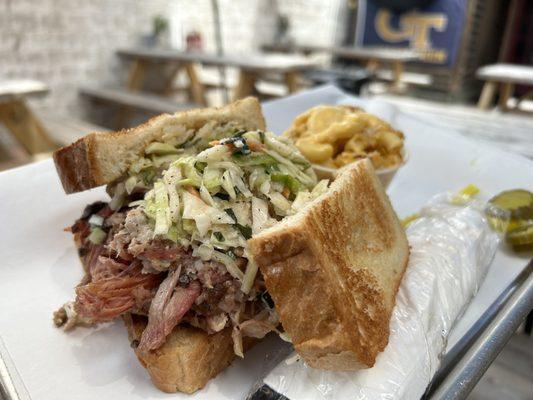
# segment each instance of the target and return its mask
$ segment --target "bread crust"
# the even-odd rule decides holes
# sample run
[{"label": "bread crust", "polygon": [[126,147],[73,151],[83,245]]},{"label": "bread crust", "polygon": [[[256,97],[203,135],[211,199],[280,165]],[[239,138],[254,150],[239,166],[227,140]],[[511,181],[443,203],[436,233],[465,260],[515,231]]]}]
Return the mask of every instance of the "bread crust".
[{"label": "bread crust", "polygon": [[408,261],[409,249],[405,233],[370,163],[365,159],[343,169],[326,194],[320,197],[298,213],[249,240],[249,248],[265,279],[266,286],[274,301],[283,326],[290,336],[297,351],[311,367],[334,370],[354,370],[373,366],[376,356],[388,343],[390,319],[397,291]]},{"label": "bread crust", "polygon": [[137,127],[116,132],[91,133],[73,143],[54,152],[53,157],[59,177],[66,193],[75,193],[113,182],[125,173],[130,164],[138,158],[148,144],[162,136],[164,128],[173,125],[183,126],[187,129],[198,129],[207,123],[214,123],[223,124],[231,122],[244,129],[250,130],[259,129],[265,130],[265,122],[261,111],[261,107],[257,99],[249,97],[219,108],[195,109],[177,113],[172,115],[164,114],[153,118],[144,124]]},{"label": "bread crust", "polygon": [[161,347],[153,351],[141,352],[135,346],[139,341],[146,324],[146,318],[141,316],[127,314],[123,318],[128,331],[128,335],[137,356],[142,365],[146,368],[155,386],[167,393],[181,392],[192,393],[204,387],[210,379],[214,377],[229,365],[235,357],[231,335],[231,328],[227,328],[217,333],[210,335],[199,329],[183,324],[176,326]]}]

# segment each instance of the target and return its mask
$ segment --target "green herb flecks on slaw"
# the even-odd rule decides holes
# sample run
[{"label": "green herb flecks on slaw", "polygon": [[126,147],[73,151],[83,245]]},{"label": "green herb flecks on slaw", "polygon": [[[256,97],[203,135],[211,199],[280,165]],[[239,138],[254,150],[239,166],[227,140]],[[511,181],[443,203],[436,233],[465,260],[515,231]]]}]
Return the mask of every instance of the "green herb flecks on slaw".
[{"label": "green herb flecks on slaw", "polygon": [[181,143],[171,142],[153,142],[147,147],[144,156],[131,165],[123,186],[126,193],[132,193],[138,188],[148,190],[143,199],[133,204],[142,209],[153,226],[154,234],[193,249],[193,254],[204,260],[213,260],[224,264],[231,275],[241,281],[241,290],[246,293],[250,291],[257,272],[257,266],[249,261],[245,271],[241,271],[231,256],[238,250],[248,258],[245,241],[284,218],[295,213],[306,204],[325,192],[328,186],[328,181],[318,182],[310,164],[290,141],[268,132],[234,130],[229,132],[190,138]]}]

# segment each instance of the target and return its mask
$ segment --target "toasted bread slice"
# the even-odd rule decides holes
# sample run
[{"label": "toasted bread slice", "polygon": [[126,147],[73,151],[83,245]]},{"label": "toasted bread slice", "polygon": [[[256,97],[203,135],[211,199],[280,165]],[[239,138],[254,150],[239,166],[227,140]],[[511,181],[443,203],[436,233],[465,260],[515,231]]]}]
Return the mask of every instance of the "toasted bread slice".
[{"label": "toasted bread slice", "polygon": [[148,144],[161,138],[164,133],[171,129],[178,135],[184,135],[191,129],[196,131],[208,123],[221,125],[231,123],[246,130],[265,129],[265,123],[259,102],[254,98],[247,98],[220,108],[195,109],[183,112],[179,112],[173,115],[165,114],[155,117],[144,124],[134,128],[117,132],[92,133],[67,146],[56,151],[53,156],[58,173],[66,193],[74,193],[113,182],[125,173],[130,164],[138,158]]},{"label": "toasted bread slice", "polygon": [[[228,366],[235,357],[231,335],[231,328],[227,328],[211,336],[199,329],[186,325],[181,324],[176,326],[163,345],[156,350],[149,352],[140,352],[136,348],[135,352],[140,362],[148,371],[155,386],[167,393],[179,392],[192,393],[204,387],[208,381]],[[133,347],[138,343],[147,322],[145,317],[134,315],[125,315],[123,319],[127,328],[130,341]]]},{"label": "toasted bread slice", "polygon": [[354,163],[342,170],[327,192],[294,215],[248,241],[250,250],[264,277],[266,285],[272,297],[284,328],[291,338],[296,350],[311,367],[334,370],[353,370],[373,366],[376,356],[388,343],[390,318],[395,302],[395,296],[408,261],[409,249],[405,233],[369,161],[365,160]]}]

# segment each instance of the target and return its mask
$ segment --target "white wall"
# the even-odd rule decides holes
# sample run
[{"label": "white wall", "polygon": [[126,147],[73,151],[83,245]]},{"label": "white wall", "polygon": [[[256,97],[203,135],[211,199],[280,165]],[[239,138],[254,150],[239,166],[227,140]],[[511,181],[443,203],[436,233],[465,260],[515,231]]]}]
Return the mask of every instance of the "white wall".
[{"label": "white wall", "polygon": [[[46,98],[37,102],[60,112],[83,116],[76,88],[82,83],[108,84],[117,83],[125,76],[114,53],[116,48],[137,44],[139,35],[150,32],[153,17],[159,14],[167,16],[171,22],[174,42],[179,44],[183,36],[192,29],[198,29],[202,33],[206,50],[214,50],[213,18],[210,0],[0,0],[0,79],[25,78],[42,80],[51,86],[52,91]],[[247,52],[256,51],[261,43],[273,28],[273,20],[269,13],[276,5],[274,0],[219,0],[224,48],[226,52]],[[326,1],[318,0],[277,0],[279,11],[288,15],[291,21],[291,33],[296,42],[322,44],[331,44],[334,39],[337,8],[341,0]]]},{"label": "white wall", "polygon": [[52,91],[41,103],[52,108],[65,112],[77,113],[79,106],[77,95],[77,85],[88,82],[108,82],[112,80],[117,61],[114,52],[117,47],[133,44],[137,33],[151,30],[151,20],[154,15],[166,12],[169,1],[156,0],[146,1],[118,0],[0,0],[0,79],[21,78],[31,78],[41,80],[50,85]]}]

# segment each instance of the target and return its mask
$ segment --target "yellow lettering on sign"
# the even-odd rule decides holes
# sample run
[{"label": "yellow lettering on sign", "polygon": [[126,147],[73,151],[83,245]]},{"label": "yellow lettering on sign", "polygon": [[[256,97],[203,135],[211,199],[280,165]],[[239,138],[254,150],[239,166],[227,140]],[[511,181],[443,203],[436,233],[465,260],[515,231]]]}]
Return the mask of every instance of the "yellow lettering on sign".
[{"label": "yellow lettering on sign", "polygon": [[430,50],[434,55],[433,60],[442,59],[442,57],[446,58],[447,52],[443,49],[433,49],[430,37],[431,29],[442,32],[446,29],[448,19],[445,14],[437,13],[422,13],[415,11],[407,13],[401,16],[399,20],[399,27],[396,28],[391,25],[392,16],[391,12],[385,9],[381,9],[376,13],[375,24],[376,32],[381,39],[390,42],[395,42],[408,41],[411,47],[418,50]]},{"label": "yellow lettering on sign", "polygon": [[398,42],[408,40],[414,35],[414,31],[412,26],[404,26],[400,18],[400,30],[395,30],[391,25],[391,15],[390,11],[384,9],[380,9],[376,15],[375,22],[375,26],[378,36],[384,40],[392,42]]}]

